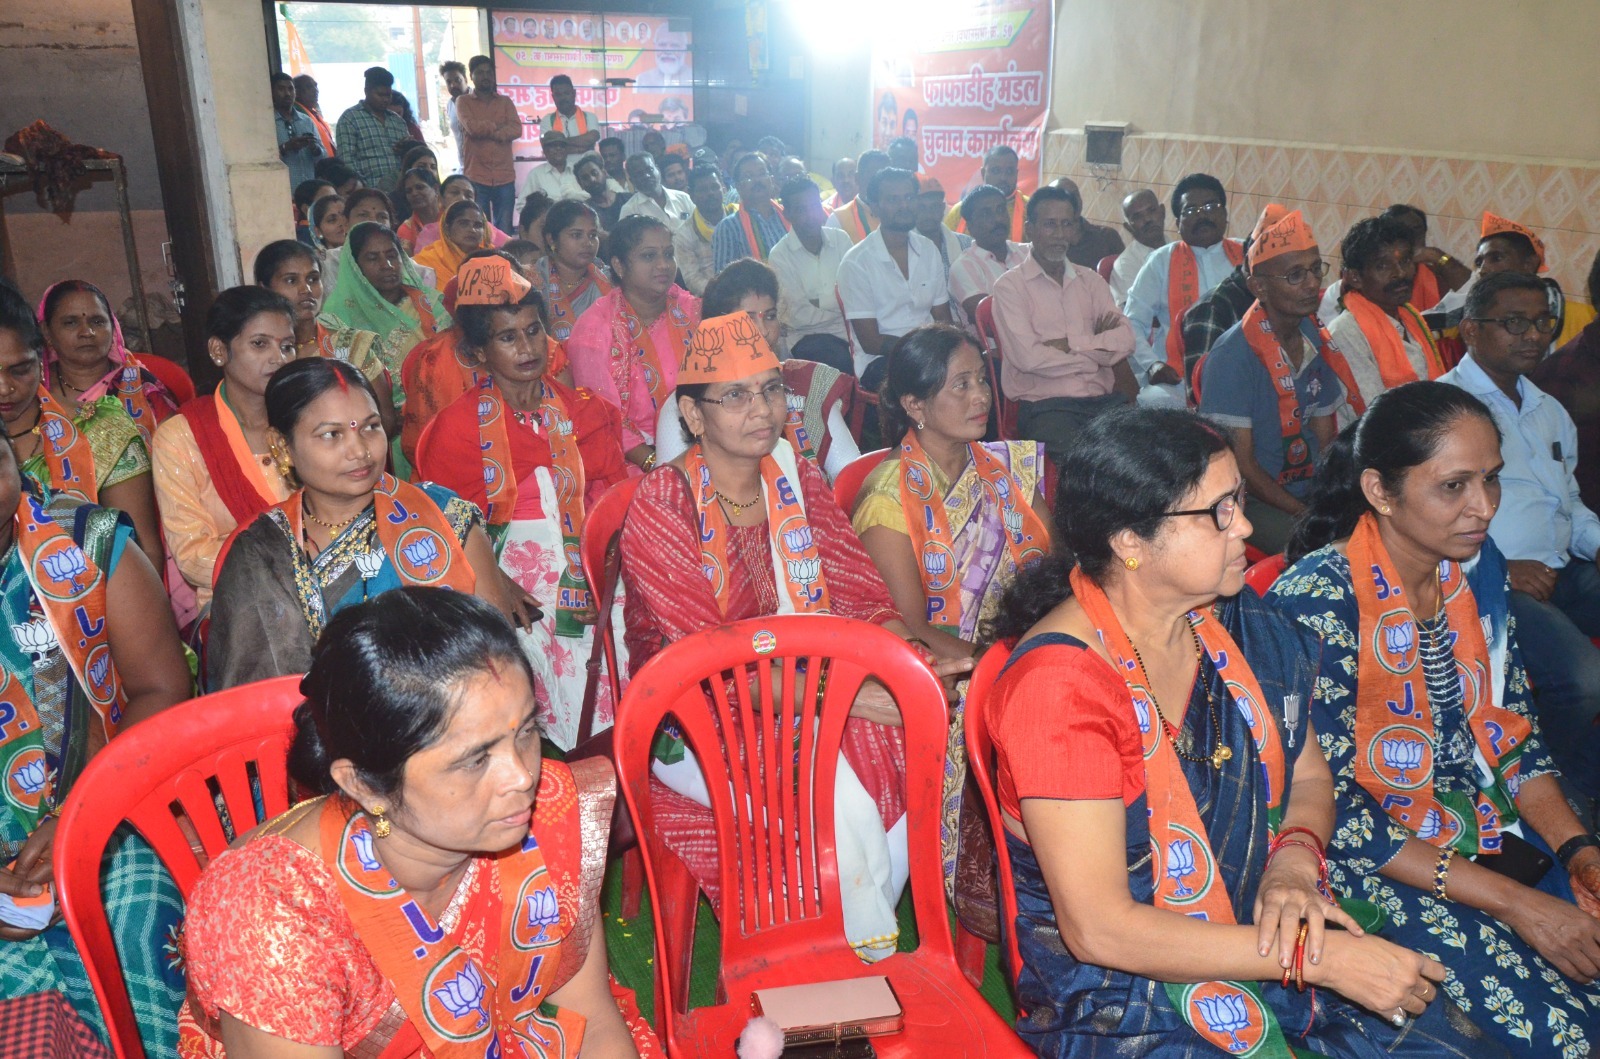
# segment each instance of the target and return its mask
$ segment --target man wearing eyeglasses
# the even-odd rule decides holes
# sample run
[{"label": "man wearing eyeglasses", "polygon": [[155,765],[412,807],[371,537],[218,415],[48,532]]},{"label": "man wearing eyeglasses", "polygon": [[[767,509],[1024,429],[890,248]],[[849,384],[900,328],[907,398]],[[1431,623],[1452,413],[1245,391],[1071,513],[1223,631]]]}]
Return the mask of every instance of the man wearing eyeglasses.
[{"label": "man wearing eyeglasses", "polygon": [[1329,324],[1329,333],[1348,365],[1349,403],[1341,413],[1341,424],[1355,419],[1382,392],[1408,382],[1437,378],[1445,371],[1437,346],[1418,309],[1411,303],[1418,267],[1412,234],[1402,223],[1382,214],[1356,222],[1345,235],[1340,246],[1342,265],[1340,311]]},{"label": "man wearing eyeglasses", "polygon": [[1251,237],[1248,287],[1256,298],[1240,322],[1219,338],[1202,365],[1199,410],[1227,432],[1248,491],[1246,514],[1255,529],[1248,542],[1269,554],[1282,551],[1312,486],[1316,457],[1335,438],[1335,413],[1345,401],[1345,390],[1332,365],[1329,339],[1315,319],[1325,267],[1310,227],[1299,211],[1286,212],[1274,204],[1266,209]]},{"label": "man wearing eyeglasses", "polygon": [[1576,477],[1577,431],[1565,408],[1526,378],[1541,362],[1559,323],[1550,309],[1544,282],[1533,274],[1504,272],[1478,277],[1466,302],[1460,329],[1468,351],[1459,365],[1440,379],[1469,391],[1489,406],[1502,434],[1501,502],[1488,531],[1506,558],[1511,586],[1510,603],[1526,667],[1535,689],[1541,725],[1563,771],[1588,797],[1600,796],[1600,740],[1592,723],[1600,709],[1600,654],[1588,638],[1600,634],[1600,518],[1580,500]]},{"label": "man wearing eyeglasses", "polygon": [[1141,385],[1140,403],[1182,406],[1187,404],[1181,324],[1186,311],[1219,284],[1245,259],[1241,242],[1226,238],[1228,219],[1225,190],[1217,177],[1197,172],[1181,179],[1172,191],[1171,210],[1179,225],[1179,240],[1152,252],[1131,286],[1124,307],[1136,335],[1133,371]]},{"label": "man wearing eyeglasses", "polygon": [[1464,306],[1472,288],[1482,278],[1500,272],[1520,272],[1539,276],[1545,287],[1550,311],[1558,319],[1558,327],[1550,347],[1551,351],[1574,338],[1595,316],[1595,308],[1580,302],[1569,303],[1559,283],[1543,275],[1548,269],[1544,243],[1534,230],[1486,210],[1482,217],[1480,238],[1474,263],[1475,272],[1465,287],[1444,294],[1429,317],[1438,329],[1452,336],[1464,312]]}]

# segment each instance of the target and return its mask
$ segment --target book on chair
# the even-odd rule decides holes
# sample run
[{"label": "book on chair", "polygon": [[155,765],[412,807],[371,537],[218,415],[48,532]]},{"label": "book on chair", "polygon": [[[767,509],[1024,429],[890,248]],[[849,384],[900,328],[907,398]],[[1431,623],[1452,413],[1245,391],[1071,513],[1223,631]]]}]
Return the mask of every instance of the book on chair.
[{"label": "book on chair", "polygon": [[751,993],[751,1013],[771,1019],[782,1029],[787,1047],[842,1043],[899,1032],[904,1026],[902,1009],[887,978],[883,975],[756,990]]}]

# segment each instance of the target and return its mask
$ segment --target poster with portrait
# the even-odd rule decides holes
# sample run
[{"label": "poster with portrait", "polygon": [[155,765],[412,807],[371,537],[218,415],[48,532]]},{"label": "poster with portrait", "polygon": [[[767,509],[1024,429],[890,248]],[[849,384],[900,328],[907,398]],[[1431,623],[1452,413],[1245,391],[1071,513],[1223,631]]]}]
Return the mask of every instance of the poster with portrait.
[{"label": "poster with portrait", "polygon": [[977,184],[982,158],[994,145],[1007,144],[1019,154],[1019,188],[1029,193],[1039,182],[1050,89],[1050,68],[1053,39],[1053,4],[1046,0],[990,0],[931,16],[902,35],[880,37],[873,47],[873,146],[882,148],[895,137],[908,136],[917,141],[921,170],[938,178],[954,202]]},{"label": "poster with portrait", "polygon": [[[687,124],[693,117],[693,82],[691,36],[687,19],[625,13],[496,11],[490,15],[499,89],[511,98],[522,117],[525,135],[516,145],[518,155],[538,155],[538,118],[554,109],[548,86],[551,77],[564,73],[573,79],[579,107],[595,115],[604,126],[620,127],[642,124],[647,115],[661,114],[659,125]],[[608,79],[632,79],[626,87],[605,84]]]}]

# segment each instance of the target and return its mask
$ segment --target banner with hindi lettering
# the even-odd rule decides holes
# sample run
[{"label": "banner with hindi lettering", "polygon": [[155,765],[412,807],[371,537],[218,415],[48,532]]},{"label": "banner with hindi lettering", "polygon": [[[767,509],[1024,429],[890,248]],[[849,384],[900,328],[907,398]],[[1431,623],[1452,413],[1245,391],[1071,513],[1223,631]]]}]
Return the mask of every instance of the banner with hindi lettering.
[{"label": "banner with hindi lettering", "polygon": [[[523,120],[524,136],[515,145],[518,156],[539,156],[538,118],[554,109],[547,83],[557,74],[568,74],[575,85],[578,107],[593,114],[604,126],[618,128],[646,123],[668,126],[689,123],[693,116],[693,83],[691,39],[687,19],[597,11],[492,11],[490,18],[499,89],[514,102]],[[631,79],[629,86],[607,85],[607,79]]]},{"label": "banner with hindi lettering", "polygon": [[932,12],[901,35],[884,35],[873,45],[873,144],[880,149],[899,135],[917,140],[922,172],[939,178],[953,203],[978,184],[983,154],[1000,143],[1013,147],[1019,155],[1019,188],[1029,193],[1039,182],[1050,89],[1050,66],[1053,49],[1053,4],[1048,0],[994,0]]}]

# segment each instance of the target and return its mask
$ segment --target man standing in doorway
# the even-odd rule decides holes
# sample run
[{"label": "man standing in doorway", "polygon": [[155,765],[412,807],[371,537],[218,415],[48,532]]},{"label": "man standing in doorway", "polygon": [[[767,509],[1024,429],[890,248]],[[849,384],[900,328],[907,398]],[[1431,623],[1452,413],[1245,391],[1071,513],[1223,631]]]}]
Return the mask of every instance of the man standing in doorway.
[{"label": "man standing in doorway", "polygon": [[361,102],[347,109],[337,121],[337,139],[342,148],[342,155],[356,170],[366,185],[391,193],[396,190],[400,176],[400,160],[394,152],[395,145],[410,138],[406,120],[390,110],[394,77],[386,68],[375,66],[365,70],[365,97]]},{"label": "man standing in doorway", "polygon": [[510,98],[497,92],[493,60],[488,55],[477,55],[470,60],[469,68],[474,90],[453,101],[465,139],[463,144],[464,172],[473,185],[476,201],[497,228],[504,232],[515,228],[515,170],[512,144],[522,136],[521,118]]},{"label": "man standing in doorway", "polygon": [[287,73],[277,72],[271,76],[271,94],[274,106],[279,156],[288,168],[291,190],[304,181],[315,179],[314,165],[323,154],[314,126],[308,116],[295,105],[295,89],[293,80]]},{"label": "man standing in doorway", "polygon": [[467,92],[468,71],[464,64],[456,60],[450,60],[441,64],[438,72],[445,85],[447,92],[446,114],[449,126],[458,151],[458,160],[464,169],[466,146],[457,111],[457,100]]},{"label": "man standing in doorway", "polygon": [[578,108],[576,104],[576,90],[571,78],[565,74],[558,74],[549,81],[549,89],[555,110],[540,119],[543,132],[559,132],[566,138],[569,151],[581,154],[595,149],[601,135],[600,124],[592,113]]},{"label": "man standing in doorway", "polygon": [[333,132],[320,112],[318,84],[310,74],[297,75],[293,80],[295,92],[296,106],[309,117],[316,129],[319,141],[325,156],[331,158],[337,153]]}]

